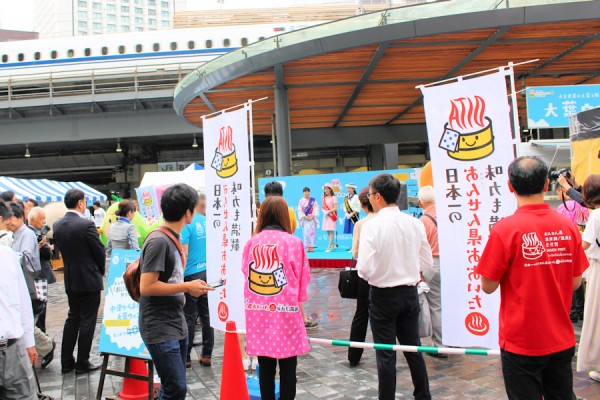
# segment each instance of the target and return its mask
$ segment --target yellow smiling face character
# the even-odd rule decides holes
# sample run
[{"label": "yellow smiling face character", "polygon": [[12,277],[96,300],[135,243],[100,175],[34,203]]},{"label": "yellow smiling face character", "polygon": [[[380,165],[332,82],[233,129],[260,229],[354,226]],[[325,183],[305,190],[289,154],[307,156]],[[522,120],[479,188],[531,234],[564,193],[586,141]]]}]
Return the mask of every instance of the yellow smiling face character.
[{"label": "yellow smiling face character", "polygon": [[456,152],[448,151],[448,155],[452,158],[458,160],[478,160],[486,157],[493,153],[494,149],[494,137],[492,129],[492,122],[488,117],[484,118],[488,121],[488,125],[482,129],[475,132],[465,133],[460,133]]}]

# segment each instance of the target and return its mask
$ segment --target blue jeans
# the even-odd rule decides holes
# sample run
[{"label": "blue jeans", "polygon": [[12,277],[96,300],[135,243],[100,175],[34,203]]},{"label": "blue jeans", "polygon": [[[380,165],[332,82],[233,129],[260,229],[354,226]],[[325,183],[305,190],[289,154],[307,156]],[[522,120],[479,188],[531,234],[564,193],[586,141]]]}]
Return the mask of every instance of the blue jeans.
[{"label": "blue jeans", "polygon": [[147,347],[150,353],[152,360],[161,379],[161,388],[158,399],[161,400],[181,400],[185,399],[187,390],[186,383],[186,371],[185,364],[187,352],[188,338],[180,340],[172,340],[155,344],[149,344]]}]

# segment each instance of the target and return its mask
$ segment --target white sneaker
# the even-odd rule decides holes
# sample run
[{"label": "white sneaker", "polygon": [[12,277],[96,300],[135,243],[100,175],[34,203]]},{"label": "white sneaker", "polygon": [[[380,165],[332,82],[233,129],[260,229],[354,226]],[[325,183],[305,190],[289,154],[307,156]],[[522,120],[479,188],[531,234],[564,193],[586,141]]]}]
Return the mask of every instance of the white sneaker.
[{"label": "white sneaker", "polygon": [[250,358],[244,358],[242,359],[243,365],[243,367],[245,371],[249,369],[251,366],[251,362]]},{"label": "white sneaker", "polygon": [[600,382],[600,372],[598,371],[590,371],[589,373],[589,377],[593,380],[599,382]]},{"label": "white sneaker", "polygon": [[251,369],[252,370],[256,370],[256,368],[259,364],[258,357],[256,357],[256,356],[252,358]]}]

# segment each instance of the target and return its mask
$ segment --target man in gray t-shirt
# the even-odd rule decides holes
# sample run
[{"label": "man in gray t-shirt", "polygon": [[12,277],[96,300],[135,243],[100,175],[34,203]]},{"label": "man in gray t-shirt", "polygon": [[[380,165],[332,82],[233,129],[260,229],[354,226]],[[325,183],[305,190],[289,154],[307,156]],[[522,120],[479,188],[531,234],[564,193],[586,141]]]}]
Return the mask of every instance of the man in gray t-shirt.
[{"label": "man in gray t-shirt", "polygon": [[158,230],[151,233],[143,246],[140,261],[141,274],[140,285],[140,312],[139,323],[141,336],[149,351],[162,383],[159,399],[184,399],[186,394],[186,381],[185,364],[188,344],[187,329],[183,312],[184,294],[188,293],[195,297],[201,296],[212,290],[201,280],[183,282],[184,265],[179,238],[182,229],[192,221],[198,196],[195,190],[184,184],[177,184],[167,189],[161,197],[161,208],[165,222]]}]

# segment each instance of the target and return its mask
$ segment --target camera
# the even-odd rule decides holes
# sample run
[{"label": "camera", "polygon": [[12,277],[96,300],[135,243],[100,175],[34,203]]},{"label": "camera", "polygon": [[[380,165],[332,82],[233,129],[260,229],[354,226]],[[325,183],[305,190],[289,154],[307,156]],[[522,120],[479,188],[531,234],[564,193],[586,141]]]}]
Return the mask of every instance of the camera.
[{"label": "camera", "polygon": [[48,225],[44,225],[40,231],[40,234],[37,235],[37,240],[39,244],[43,239],[43,238],[51,229]]},{"label": "camera", "polygon": [[567,179],[571,179],[571,174],[568,168],[563,168],[563,169],[551,171],[549,175],[550,180],[556,180],[558,179],[560,175],[562,175]]}]

